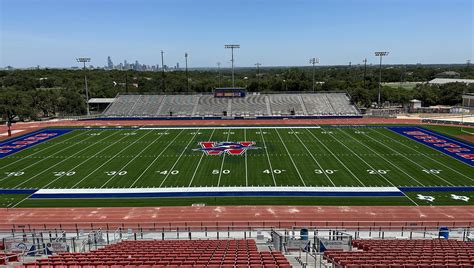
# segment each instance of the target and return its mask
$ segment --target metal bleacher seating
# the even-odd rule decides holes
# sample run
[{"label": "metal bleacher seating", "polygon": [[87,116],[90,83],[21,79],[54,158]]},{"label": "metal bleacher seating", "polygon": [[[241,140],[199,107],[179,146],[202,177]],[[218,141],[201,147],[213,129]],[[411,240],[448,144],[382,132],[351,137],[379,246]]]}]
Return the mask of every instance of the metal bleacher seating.
[{"label": "metal bleacher seating", "polygon": [[170,116],[170,113],[172,113],[172,116],[184,117],[188,117],[192,116],[193,110],[199,98],[199,95],[165,95],[159,110],[156,115],[159,116]]},{"label": "metal bleacher seating", "polygon": [[463,267],[474,267],[474,244],[470,242],[465,242],[456,240],[436,239],[430,239],[404,240],[398,239],[376,240],[365,240],[353,240],[352,245],[360,250],[352,251],[325,251],[325,259],[332,263],[337,267],[358,268],[366,267],[409,268],[417,268],[430,267],[434,268],[449,267],[455,267],[459,268]]},{"label": "metal bleacher seating", "polygon": [[259,252],[254,240],[238,239],[240,240],[149,240],[125,241],[104,247],[97,250],[85,253],[63,253],[44,259],[40,259],[35,262],[25,263],[21,268],[45,267],[66,268],[90,268],[94,267],[101,268],[150,268],[173,267],[261,267],[269,267],[273,268],[282,267],[286,268],[291,266],[285,256],[280,252]]},{"label": "metal bleacher seating", "polygon": [[230,112],[229,109],[229,103],[228,99],[220,98],[216,98],[212,95],[203,95],[199,97],[199,99],[198,104],[193,115],[196,116],[222,116],[224,112]]},{"label": "metal bleacher seating", "polygon": [[360,114],[356,107],[350,103],[349,97],[344,93],[328,93],[263,94],[255,94],[249,93],[246,97],[230,98],[216,98],[210,94],[176,95],[118,95],[115,100],[106,110],[103,115],[107,117],[196,117],[237,116],[248,117],[273,116],[351,116]]},{"label": "metal bleacher seating", "polygon": [[110,116],[128,116],[141,97],[141,95],[120,95],[120,96],[116,98],[114,102],[108,107],[104,113],[105,115]]},{"label": "metal bleacher seating", "polygon": [[302,104],[299,99],[299,95],[295,94],[274,94],[268,95],[270,102],[270,104],[273,115],[290,115],[293,110],[295,115],[304,115]]},{"label": "metal bleacher seating", "polygon": [[232,116],[245,116],[249,117],[260,116],[267,116],[271,115],[267,107],[267,103],[268,99],[266,95],[252,94],[247,96],[243,98],[232,98],[231,101],[232,112]]}]

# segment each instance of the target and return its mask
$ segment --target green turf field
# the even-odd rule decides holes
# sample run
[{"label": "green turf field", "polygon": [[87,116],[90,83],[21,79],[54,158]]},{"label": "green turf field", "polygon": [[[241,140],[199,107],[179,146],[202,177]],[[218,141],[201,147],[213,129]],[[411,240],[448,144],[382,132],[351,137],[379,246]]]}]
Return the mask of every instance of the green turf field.
[{"label": "green turf field", "polygon": [[[474,172],[472,167],[453,158],[384,128],[346,127],[337,128],[321,126],[308,128],[213,128],[125,129],[78,129],[4,158],[0,159],[0,189],[89,188],[120,188],[228,186],[372,186],[473,186]],[[209,155],[192,149],[200,148],[199,142],[205,141],[253,141],[258,148],[239,155]],[[5,203],[13,197],[4,197]],[[265,200],[254,203],[269,203]]]}]

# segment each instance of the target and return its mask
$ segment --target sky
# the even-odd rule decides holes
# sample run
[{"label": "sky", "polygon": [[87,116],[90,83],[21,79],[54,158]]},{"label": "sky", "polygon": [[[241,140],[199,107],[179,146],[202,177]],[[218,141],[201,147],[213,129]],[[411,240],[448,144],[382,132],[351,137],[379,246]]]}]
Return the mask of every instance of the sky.
[{"label": "sky", "polygon": [[224,44],[240,44],[242,48],[235,50],[235,65],[240,67],[251,66],[258,62],[265,66],[306,66],[310,57],[320,58],[320,65],[361,64],[365,57],[369,63],[379,63],[373,51],[389,51],[390,55],[383,59],[386,64],[402,64],[465,63],[474,56],[474,7],[473,0],[235,0],[231,1],[223,0],[0,0],[0,67],[10,66],[21,68],[34,66],[49,67],[65,67],[78,66],[74,58],[83,56],[92,57],[91,64],[95,66],[105,66],[110,55],[115,65],[126,59],[130,62],[138,61],[145,64],[161,64],[160,50],[164,51],[165,65],[174,66],[178,61],[183,67],[185,51],[189,54],[189,67],[214,67],[218,61],[225,67],[230,66],[230,51],[224,48]]}]

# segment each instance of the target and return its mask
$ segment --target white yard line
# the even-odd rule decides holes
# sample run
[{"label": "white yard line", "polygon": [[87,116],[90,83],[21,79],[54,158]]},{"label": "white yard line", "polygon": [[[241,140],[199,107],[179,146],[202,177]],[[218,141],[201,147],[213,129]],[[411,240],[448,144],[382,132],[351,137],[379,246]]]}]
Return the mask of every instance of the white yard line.
[{"label": "white yard line", "polygon": [[[435,162],[443,166],[460,175],[472,181],[474,181],[474,179],[462,173],[455,169],[450,167],[450,166],[438,161],[438,160],[435,159],[430,157],[426,154],[422,152],[420,152],[413,148],[391,137],[386,135],[381,132],[376,130],[375,132],[386,137],[393,141],[394,141],[418,153]],[[427,147],[429,148],[431,148],[423,144],[422,145]],[[467,163],[461,162],[465,164]]]},{"label": "white yard line", "polygon": [[267,148],[263,134],[263,131],[260,127],[260,132],[262,139],[266,154],[270,169],[271,174],[274,182],[274,185],[277,186],[277,185],[274,174],[270,159],[269,157]]},{"label": "white yard line", "polygon": [[[117,143],[111,143],[111,144],[102,149],[93,155],[92,156],[88,156],[85,160],[80,163],[72,168],[71,168],[63,175],[62,175],[43,186],[40,188],[44,188],[43,189],[47,187],[53,183],[64,177],[65,177],[66,173],[73,171],[82,165],[90,160],[94,159],[94,157],[110,147],[116,144]],[[107,138],[112,137],[117,134],[119,133],[119,131],[115,131],[117,132],[113,134],[107,137]],[[125,136],[117,140],[117,142],[127,137]]]},{"label": "white yard line", "polygon": [[[348,134],[348,133],[341,129],[338,129],[338,130],[362,145],[374,153],[392,166],[399,170],[399,171],[403,173],[410,178],[415,181],[420,185],[423,186],[427,186],[425,185],[413,177],[413,176],[406,172],[397,165],[396,165],[391,161],[390,161],[373,149],[357,139],[356,139],[351,135]],[[370,138],[372,138],[365,134],[364,135]],[[381,144],[385,146],[387,146],[382,143]]]},{"label": "white yard line", "polygon": [[180,159],[191,143],[199,132],[200,129],[198,129],[195,133],[191,139],[187,144],[185,148],[183,150],[178,158],[169,170],[164,179],[159,186],[160,189],[164,183],[167,179],[173,170],[175,166],[176,166]]},{"label": "white yard line", "polygon": [[[102,188],[115,178],[116,178],[118,174],[122,171],[131,163],[137,158],[147,149],[152,145],[158,140],[164,136],[165,135],[158,135],[158,137],[156,138],[141,150],[131,159],[123,166],[121,167],[119,171],[118,171],[105,182],[100,188]],[[150,132],[144,135],[145,136],[149,134],[149,133],[153,133],[153,131],[150,131]]]},{"label": "white yard line", "polygon": [[[343,143],[341,142],[335,137],[331,134],[328,134],[332,137],[342,145],[354,155],[367,165],[370,169],[375,170],[377,170],[372,166],[356,153],[351,149]],[[391,186],[396,187],[391,181],[387,179],[384,175],[377,172],[376,174],[383,178],[384,180],[388,182]],[[403,194],[417,206],[418,206],[418,204],[404,193]]]},{"label": "white yard line", "polygon": [[[309,154],[320,169],[322,171],[324,170],[322,166],[320,164],[316,159],[309,149],[307,147],[302,141],[299,137],[299,135],[296,135],[295,133],[295,135],[300,142],[304,147]],[[336,184],[334,183],[326,172],[323,172],[327,178],[335,188]],[[292,128],[290,128],[292,132],[294,132]]]},{"label": "white yard line", "polygon": [[83,178],[74,184],[71,188],[74,188],[83,181],[93,174],[98,170],[108,163],[114,159],[124,151],[134,144],[147,135],[146,133],[145,135],[144,135],[120,150],[120,151],[99,166]]},{"label": "white yard line", "polygon": [[[189,126],[191,127],[141,127],[137,130],[149,130],[170,129],[184,129],[186,130],[199,129],[203,130],[208,129],[255,129],[259,129],[262,127],[258,126],[221,126],[223,127],[217,126],[210,126],[206,127],[206,126],[197,127],[193,127]],[[314,128],[318,129],[321,126],[292,126],[291,127],[299,129]],[[286,129],[290,127],[290,126],[273,126],[272,128]]]},{"label": "white yard line", "polygon": [[173,140],[168,143],[168,144],[159,154],[145,169],[129,187],[130,188],[132,188],[142,177],[148,170],[149,168],[153,166],[153,165],[166,150],[167,148],[173,144],[173,143],[184,130],[183,128],[173,139]]},{"label": "white yard line", "polygon": [[[299,170],[296,165],[287,147],[281,137],[281,136],[276,128],[275,129],[275,130],[278,136],[286,151],[295,169],[296,170],[299,177],[303,184],[303,186],[306,186],[306,184],[303,179],[299,171]],[[297,135],[295,132],[294,135]]]},{"label": "white yard line", "polygon": [[[245,156],[245,174],[246,184],[246,188],[248,185],[248,172],[247,155],[247,151],[249,150],[245,150],[244,152]],[[247,141],[246,133],[246,129],[244,129],[244,141]]]},{"label": "white yard line", "polygon": [[332,156],[351,174],[361,185],[365,187],[365,184],[348,168],[331,150],[313,133],[308,129],[306,129],[308,133],[314,137]]},{"label": "white yard line", "polygon": [[[219,174],[218,178],[218,182],[217,187],[221,186],[220,185],[220,184],[223,168],[224,163],[225,159],[226,153],[227,152],[223,151],[223,156],[222,160]],[[230,129],[229,127],[227,136],[226,141],[230,140],[229,139],[230,131]]]},{"label": "white yard line", "polygon": [[[25,167],[22,167],[20,171],[24,171],[31,167],[44,161],[59,153],[68,149],[73,146],[77,145],[77,143],[74,143],[70,145],[65,147],[62,149],[52,154],[51,154],[44,158],[38,161],[35,161],[31,164]],[[10,178],[7,176],[1,179],[0,178],[0,182],[4,180]],[[91,138],[94,136],[90,136],[83,140],[86,140]]]},{"label": "white yard line", "polygon": [[[72,171],[83,164],[90,160],[95,156],[111,146],[115,144],[111,144],[87,159],[74,167],[68,170],[68,172]],[[47,187],[51,184],[55,182],[61,178],[65,176],[63,175],[61,176],[60,176],[56,179],[52,181],[41,187],[43,189]],[[13,206],[15,207],[31,197],[34,193],[30,195],[21,200]],[[106,138],[111,137],[118,133],[118,130],[117,133],[114,133]],[[124,135],[124,137],[120,139],[120,140],[126,137]]]},{"label": "white yard line", "polygon": [[[50,143],[52,144],[46,147],[23,158],[21,158],[13,162],[8,164],[1,167],[0,166],[0,170],[5,168],[18,162],[19,161],[30,158],[35,155],[47,149],[53,148],[54,146],[59,145],[70,140],[82,135],[84,133],[80,133],[80,131],[78,135],[75,135],[63,141],[55,143]],[[33,146],[31,147],[30,147],[27,149],[34,148],[34,146]],[[71,131],[71,132],[65,134],[68,134],[73,132],[75,131]],[[49,140],[44,143],[51,141]],[[39,145],[42,143],[38,144]],[[21,152],[20,150],[19,152]]]},{"label": "white yard line", "polygon": [[[100,142],[105,139],[109,137],[110,136],[106,136],[106,137],[94,142],[88,146],[87,146],[71,155],[58,162],[53,165],[49,166],[48,168],[44,169],[35,175],[24,181],[13,187],[16,188],[24,184],[40,175],[54,167],[70,159],[74,156],[84,151]],[[88,138],[95,137],[93,136],[92,136]]]},{"label": "white yard line", "polygon": [[[198,164],[195,169],[191,179],[189,183],[188,187],[191,187],[193,181],[196,175],[199,168],[201,162],[203,158],[206,154],[205,152],[202,152],[202,154],[198,163]],[[212,138],[215,131],[215,130],[214,128],[208,140],[209,141],[211,141]]]}]

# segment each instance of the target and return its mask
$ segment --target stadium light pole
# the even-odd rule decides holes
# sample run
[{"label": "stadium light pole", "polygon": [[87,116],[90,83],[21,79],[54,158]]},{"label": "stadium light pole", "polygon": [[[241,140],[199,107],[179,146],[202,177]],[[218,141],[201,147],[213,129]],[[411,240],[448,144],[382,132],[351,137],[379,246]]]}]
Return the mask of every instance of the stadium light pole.
[{"label": "stadium light pole", "polygon": [[88,104],[89,99],[88,88],[86,70],[86,62],[90,62],[91,60],[91,58],[85,57],[78,57],[80,58],[76,58],[76,61],[80,63],[83,63],[84,76],[85,84],[86,104],[87,114],[89,117],[90,115],[89,102]]},{"label": "stadium light pole", "polygon": [[381,103],[381,77],[382,59],[384,56],[388,56],[389,52],[375,52],[375,56],[380,57],[379,72],[379,79],[378,96],[378,106],[380,109]]},{"label": "stadium light pole", "polygon": [[164,58],[163,54],[164,54],[163,50],[161,50],[161,55],[162,71],[162,91],[165,92],[165,75],[164,62]]},{"label": "stadium light pole", "polygon": [[257,62],[255,65],[256,66],[257,76],[257,91],[259,91],[260,78],[259,73],[259,68],[261,65],[262,64]]},{"label": "stadium light pole", "polygon": [[188,69],[188,54],[186,51],[185,56],[185,62],[186,78],[187,92],[189,92],[189,84]]},{"label": "stadium light pole", "polygon": [[231,59],[232,67],[232,87],[235,88],[234,70],[234,55],[233,50],[241,47],[237,44],[232,44],[230,45],[225,45],[226,50],[227,49],[231,49],[231,53],[232,57]]},{"label": "stadium light pole", "polygon": [[309,63],[312,64],[312,72],[313,70],[312,79],[312,91],[315,92],[315,64],[318,63],[319,63],[319,58],[310,58]]},{"label": "stadium light pole", "polygon": [[221,74],[220,69],[221,63],[219,62],[217,62],[218,74],[218,86],[221,87]]}]

